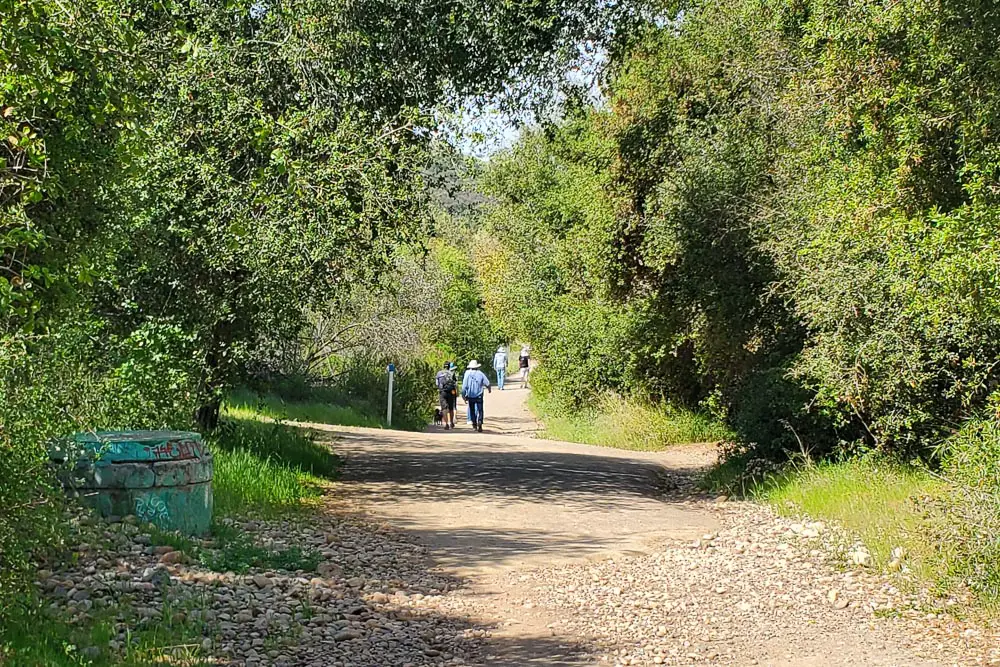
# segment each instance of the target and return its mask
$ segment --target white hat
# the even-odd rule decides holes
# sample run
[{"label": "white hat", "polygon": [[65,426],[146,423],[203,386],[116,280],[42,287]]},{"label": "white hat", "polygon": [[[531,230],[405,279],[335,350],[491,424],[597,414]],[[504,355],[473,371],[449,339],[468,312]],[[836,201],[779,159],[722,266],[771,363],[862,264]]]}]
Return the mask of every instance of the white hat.
[{"label": "white hat", "polygon": [[478,361],[474,359],[469,362],[468,367],[470,369],[476,369],[480,367],[480,365]]}]

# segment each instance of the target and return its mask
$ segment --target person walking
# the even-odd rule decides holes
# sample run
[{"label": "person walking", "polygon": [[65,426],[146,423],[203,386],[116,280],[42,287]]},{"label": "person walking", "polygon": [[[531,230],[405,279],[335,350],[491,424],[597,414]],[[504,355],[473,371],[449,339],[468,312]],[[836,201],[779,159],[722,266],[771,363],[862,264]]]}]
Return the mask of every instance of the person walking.
[{"label": "person walking", "polygon": [[493,367],[496,373],[498,390],[503,391],[505,382],[506,371],[508,362],[508,358],[506,349],[502,344],[497,350],[493,358]]},{"label": "person walking", "polygon": [[471,360],[463,377],[461,393],[469,405],[474,429],[481,433],[483,429],[484,413],[483,395],[484,391],[491,392],[491,386],[488,377],[479,369],[481,364],[476,360]]},{"label": "person walking", "polygon": [[436,374],[436,382],[439,392],[439,403],[442,415],[442,420],[446,430],[455,428],[455,415],[457,396],[457,379],[453,369],[454,364],[448,362],[444,364],[443,369]]},{"label": "person walking", "polygon": [[522,386],[526,388],[530,385],[528,383],[530,368],[530,349],[528,344],[523,345],[519,355],[519,366],[521,373]]}]

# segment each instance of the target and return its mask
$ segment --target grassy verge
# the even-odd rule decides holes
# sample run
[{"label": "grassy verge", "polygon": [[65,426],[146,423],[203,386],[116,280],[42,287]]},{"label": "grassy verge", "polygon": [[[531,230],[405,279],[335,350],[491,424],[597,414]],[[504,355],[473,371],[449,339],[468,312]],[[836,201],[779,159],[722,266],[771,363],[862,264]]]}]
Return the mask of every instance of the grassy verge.
[{"label": "grassy verge", "polygon": [[177,619],[168,605],[163,608],[162,622],[140,629],[137,623],[118,653],[111,654],[106,648],[116,635],[115,626],[122,619],[134,619],[133,611],[126,606],[108,608],[85,624],[74,624],[61,622],[44,612],[41,602],[33,601],[25,606],[23,613],[11,619],[3,628],[3,633],[0,637],[0,664],[16,667],[102,667],[116,665],[151,667],[167,664],[197,667],[215,663],[202,657],[203,628],[197,623]]},{"label": "grassy verge", "polygon": [[920,469],[864,459],[805,468],[779,476],[759,489],[758,495],[781,513],[788,515],[806,515],[813,518],[836,522],[863,543],[870,552],[875,568],[886,568],[893,559],[893,549],[902,549],[906,565],[920,580],[944,586],[953,570],[952,554],[934,539],[941,534],[943,517],[936,510],[947,489],[943,483]]},{"label": "grassy verge", "polygon": [[275,394],[258,395],[246,390],[238,390],[229,395],[224,408],[226,415],[234,418],[247,419],[261,416],[277,420],[377,428],[386,426],[380,417],[369,414],[357,407],[339,405],[314,400],[300,401],[286,400]]},{"label": "grassy verge", "polygon": [[572,412],[567,412],[546,398],[533,394],[528,405],[545,426],[540,436],[545,438],[632,450],[657,451],[673,445],[696,442],[712,442],[730,438],[731,434],[726,428],[706,416],[688,411],[662,406],[649,406],[616,396],[606,395],[596,407]]},{"label": "grassy verge", "polygon": [[229,419],[209,441],[215,456],[215,475],[213,483],[216,515],[221,517],[239,515],[273,516],[299,508],[320,495],[322,485],[336,477],[339,461],[328,448],[313,441],[301,431],[278,423],[267,423],[249,419]]},{"label": "grassy verge", "polygon": [[[998,610],[995,592],[1000,578],[1000,551],[995,531],[982,531],[983,514],[996,512],[961,487],[923,469],[873,458],[861,458],[842,462],[800,466],[763,476],[763,481],[749,482],[744,470],[748,462],[732,459],[708,474],[707,485],[718,491],[733,492],[771,505],[778,513],[832,522],[843,528],[850,539],[864,544],[871,557],[871,567],[883,571],[901,570],[908,575],[903,581],[910,581],[938,595],[963,602],[951,611],[994,619]],[[853,545],[843,544],[845,551]]]}]

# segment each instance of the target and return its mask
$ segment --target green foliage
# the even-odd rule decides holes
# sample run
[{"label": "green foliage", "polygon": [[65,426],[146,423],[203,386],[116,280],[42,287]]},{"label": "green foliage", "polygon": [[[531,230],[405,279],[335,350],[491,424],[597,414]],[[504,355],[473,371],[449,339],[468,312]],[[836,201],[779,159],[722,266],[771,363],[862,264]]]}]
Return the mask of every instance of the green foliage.
[{"label": "green foliage", "polygon": [[1000,528],[1000,425],[1000,418],[997,413],[998,402],[995,394],[991,398],[989,412],[969,420],[943,444],[944,469],[947,476],[957,484],[950,503],[955,524],[947,539],[965,552],[957,572],[982,599],[995,606],[1000,594]]},{"label": "green foliage", "polygon": [[[446,360],[454,361],[461,371],[469,361],[475,359],[485,364],[491,359],[498,346],[507,343],[506,337],[498,328],[483,308],[482,293],[471,257],[462,249],[443,240],[436,240],[432,245],[432,257],[445,275],[441,301],[442,319],[437,330],[429,334]],[[432,378],[436,369],[429,374]]]},{"label": "green foliage", "polygon": [[123,132],[134,132],[138,100],[122,83],[133,77],[132,61],[137,30],[121,13],[121,4],[99,0],[85,0],[67,5],[53,0],[4,0],[0,5],[4,28],[0,34],[0,267],[0,335],[35,327],[47,306],[73,296],[74,288],[92,283],[95,269],[88,236],[101,222],[100,187],[115,175],[118,143]]},{"label": "green foliage", "polygon": [[735,427],[751,459],[805,450],[820,454],[870,448],[933,459],[936,445],[983,406],[1000,381],[1000,294],[997,290],[997,150],[992,124],[1000,99],[995,93],[1000,74],[990,46],[997,15],[978,2],[940,6],[912,0],[890,4],[828,0],[705,0],[686,4],[683,12],[618,41],[606,78],[606,108],[573,112],[558,125],[526,135],[511,152],[492,160],[481,184],[492,199],[481,269],[490,316],[522,324],[519,336],[534,341],[544,369],[539,386],[562,400],[583,403],[607,389],[710,411]]},{"label": "green foliage", "polygon": [[48,461],[48,446],[52,440],[85,430],[174,427],[188,424],[193,403],[184,399],[193,395],[194,382],[184,362],[184,340],[177,340],[174,330],[149,327],[124,340],[106,335],[100,330],[68,325],[57,335],[0,339],[0,470],[5,481],[0,490],[0,500],[6,509],[0,516],[0,623],[25,592],[25,576],[31,569],[32,557],[62,545],[62,496]]}]

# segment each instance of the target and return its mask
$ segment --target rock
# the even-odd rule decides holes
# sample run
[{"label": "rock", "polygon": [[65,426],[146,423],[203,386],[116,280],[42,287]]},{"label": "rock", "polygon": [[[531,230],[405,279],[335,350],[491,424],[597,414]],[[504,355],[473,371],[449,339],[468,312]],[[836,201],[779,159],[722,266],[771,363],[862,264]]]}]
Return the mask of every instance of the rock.
[{"label": "rock", "polygon": [[850,603],[846,598],[840,598],[834,602],[834,608],[840,610],[847,608]]},{"label": "rock", "polygon": [[334,641],[341,642],[355,639],[359,639],[362,635],[360,632],[352,629],[346,629],[339,632],[334,635]]},{"label": "rock", "polygon": [[182,563],[185,559],[185,555],[183,552],[174,550],[161,555],[158,562],[162,564],[177,564]]},{"label": "rock", "polygon": [[865,546],[858,546],[849,553],[849,558],[852,563],[859,566],[866,567],[871,563],[871,555]]},{"label": "rock", "polygon": [[335,563],[328,561],[322,561],[317,567],[317,574],[325,578],[340,578],[343,574],[343,569]]},{"label": "rock", "polygon": [[348,587],[356,588],[361,588],[364,586],[365,582],[364,578],[360,577],[353,577],[347,580]]},{"label": "rock", "polygon": [[274,584],[273,580],[266,576],[261,574],[257,574],[252,577],[253,582],[259,589],[268,589],[273,588]]},{"label": "rock", "polygon": [[173,547],[168,545],[162,545],[153,547],[153,555],[161,556],[177,550]]},{"label": "rock", "polygon": [[730,498],[726,495],[721,495],[717,497],[716,497],[714,501],[717,504],[722,504],[726,503],[729,499]]}]

